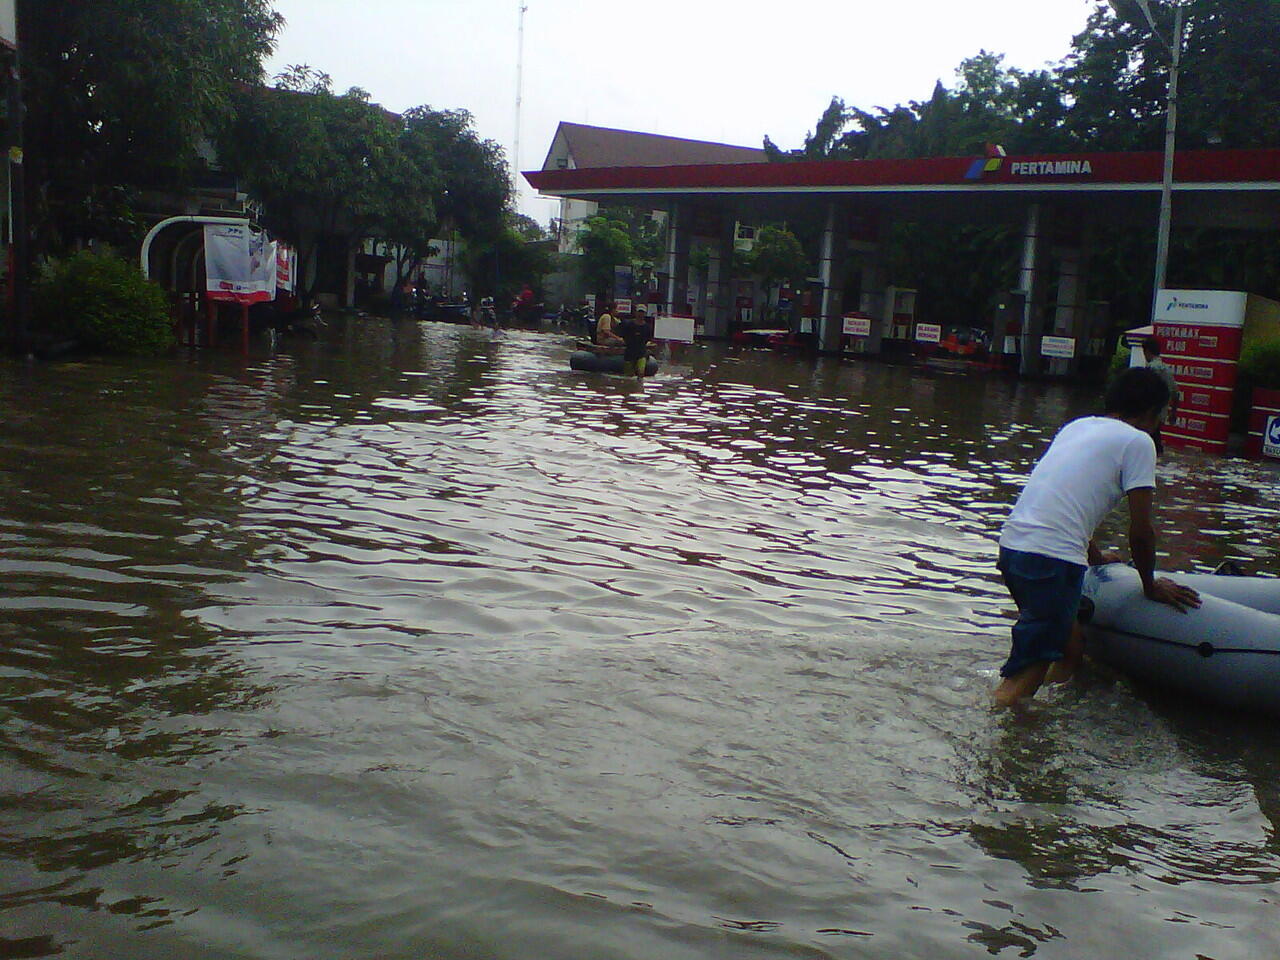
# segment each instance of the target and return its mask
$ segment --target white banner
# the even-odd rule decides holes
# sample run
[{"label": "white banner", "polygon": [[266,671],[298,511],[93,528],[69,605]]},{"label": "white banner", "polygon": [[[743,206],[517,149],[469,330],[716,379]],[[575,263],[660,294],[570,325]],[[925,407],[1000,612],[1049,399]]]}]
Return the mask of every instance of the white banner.
[{"label": "white banner", "polygon": [[915,338],[917,342],[934,343],[939,343],[941,340],[941,326],[936,324],[929,324],[921,323],[916,325]]},{"label": "white banner", "polygon": [[248,304],[272,300],[275,296],[277,272],[276,261],[276,244],[268,240],[265,233],[253,231],[246,226],[235,224],[204,224],[204,233],[206,261],[206,289],[211,299]]},{"label": "white banner", "polygon": [[695,320],[691,317],[681,317],[660,315],[655,318],[655,329],[653,339],[661,341],[673,341],[689,343],[694,342],[695,330]]}]

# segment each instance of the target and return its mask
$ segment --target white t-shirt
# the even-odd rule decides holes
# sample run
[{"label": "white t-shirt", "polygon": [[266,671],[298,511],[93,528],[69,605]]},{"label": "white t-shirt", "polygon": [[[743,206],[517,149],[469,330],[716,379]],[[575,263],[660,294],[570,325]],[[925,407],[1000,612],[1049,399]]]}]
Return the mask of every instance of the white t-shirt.
[{"label": "white t-shirt", "polygon": [[1086,565],[1088,543],[1099,523],[1126,493],[1135,489],[1155,487],[1155,443],[1147,433],[1112,417],[1086,417],[1065,425],[1035,467],[1002,530],[1000,546]]}]

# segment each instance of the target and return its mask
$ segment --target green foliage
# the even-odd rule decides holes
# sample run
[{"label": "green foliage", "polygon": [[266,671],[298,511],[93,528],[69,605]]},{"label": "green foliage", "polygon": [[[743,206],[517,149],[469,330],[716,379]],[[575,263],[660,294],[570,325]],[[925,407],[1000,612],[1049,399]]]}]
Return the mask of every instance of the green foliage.
[{"label": "green foliage", "polygon": [[135,264],[108,253],[83,251],[54,266],[35,288],[33,302],[38,327],[56,337],[76,340],[89,349],[102,352],[143,356],[159,355],[174,343],[173,326],[165,294],[159,286],[144,278]]},{"label": "green foliage", "polygon": [[649,208],[611,204],[601,209],[601,215],[612,221],[622,224],[630,240],[632,248],[632,261],[637,265],[647,263],[656,263],[661,261],[665,252],[665,231],[662,223],[654,219]]},{"label": "green foliage", "polygon": [[240,93],[236,119],[220,143],[225,165],[240,172],[265,205],[264,225],[298,248],[301,263],[309,258],[319,233],[356,239],[371,235],[398,203],[409,204],[419,201],[412,165],[400,151],[395,117],[368,101],[367,94],[355,87],[339,97],[333,94],[328,76],[307,67],[294,67],[280,76],[276,88],[252,87]]},{"label": "green foliage", "polygon": [[1115,351],[1109,363],[1107,377],[1109,383],[1130,367],[1132,361],[1131,350],[1124,342],[1123,337],[1118,343]]},{"label": "green foliage", "polygon": [[625,223],[603,216],[596,216],[588,219],[575,238],[575,245],[581,254],[580,269],[589,290],[600,296],[608,298],[612,293],[614,282],[614,267],[620,265],[631,265],[634,255],[634,249]]},{"label": "green foliage", "polygon": [[1240,383],[1247,384],[1247,388],[1280,389],[1280,336],[1252,341],[1246,345],[1242,352],[1239,368]]},{"label": "green foliage", "polygon": [[25,129],[28,188],[32,206],[31,226],[37,252],[61,251],[77,239],[133,240],[131,187],[175,184],[204,164],[197,153],[203,135],[224,125],[232,116],[234,92],[243,85],[261,82],[261,59],[270,52],[283,21],[266,0],[18,0],[26,104]]},{"label": "green foliage", "polygon": [[511,214],[502,229],[466,241],[461,257],[462,264],[472,283],[472,292],[475,299],[491,295],[499,305],[508,303],[526,282],[536,293],[541,291],[545,276],[557,269],[558,259],[551,242],[525,240],[515,225],[517,215]]},{"label": "green foliage", "polygon": [[760,277],[764,287],[769,288],[787,280],[802,280],[808,275],[809,262],[799,241],[793,233],[784,226],[766,225],[758,230],[754,244],[747,259],[750,271]]}]

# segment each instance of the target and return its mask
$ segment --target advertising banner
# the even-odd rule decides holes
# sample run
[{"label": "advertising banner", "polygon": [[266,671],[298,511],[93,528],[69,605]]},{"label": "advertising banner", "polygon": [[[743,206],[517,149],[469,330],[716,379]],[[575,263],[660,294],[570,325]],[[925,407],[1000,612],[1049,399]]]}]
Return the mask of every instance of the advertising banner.
[{"label": "advertising banner", "polygon": [[933,343],[940,343],[941,339],[941,325],[920,323],[916,327],[915,336],[916,342]]},{"label": "advertising banner", "polygon": [[625,298],[618,298],[615,302],[615,315],[620,317],[631,315],[633,306],[631,299]]},{"label": "advertising banner", "polygon": [[207,281],[206,289],[211,299],[247,304],[274,300],[276,287],[277,269],[275,243],[267,240],[266,235],[239,224],[204,224]]},{"label": "advertising banner", "polygon": [[276,260],[276,282],[277,290],[292,293],[295,288],[296,260],[296,251],[281,242],[277,245]]}]

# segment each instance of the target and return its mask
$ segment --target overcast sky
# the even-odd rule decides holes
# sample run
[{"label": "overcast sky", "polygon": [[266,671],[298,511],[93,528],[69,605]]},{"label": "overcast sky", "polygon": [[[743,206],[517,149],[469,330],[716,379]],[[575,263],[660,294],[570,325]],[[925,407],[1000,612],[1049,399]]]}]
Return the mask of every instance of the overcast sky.
[{"label": "overcast sky", "polygon": [[[781,148],[798,147],[834,94],[863,109],[928,98],[937,79],[952,87],[958,62],[982,49],[1006,54],[1006,64],[1031,70],[1059,60],[1069,52],[1071,38],[1083,28],[1093,0],[639,0],[526,0],[520,168],[540,168],[559,120],[755,146],[768,134]],[[396,111],[420,104],[471,111],[480,134],[514,150],[519,0],[274,0],[287,22],[267,71],[273,75],[287,65],[305,63],[331,74],[338,90],[360,85],[378,102]],[[555,212],[553,201],[538,198],[522,180],[522,210],[545,224]]]}]

